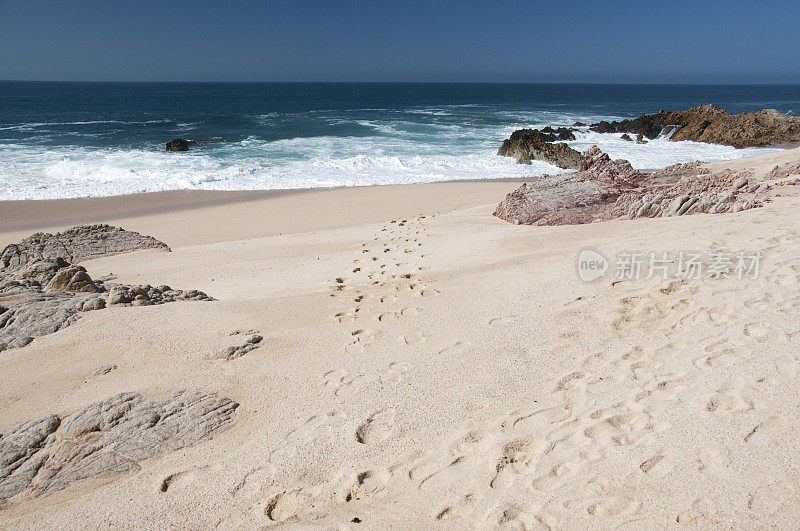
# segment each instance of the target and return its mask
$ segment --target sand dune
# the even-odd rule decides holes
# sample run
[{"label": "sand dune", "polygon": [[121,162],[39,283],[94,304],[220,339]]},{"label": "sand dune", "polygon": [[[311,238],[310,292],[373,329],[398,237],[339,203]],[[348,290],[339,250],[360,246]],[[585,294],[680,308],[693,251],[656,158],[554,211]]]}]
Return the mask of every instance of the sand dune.
[{"label": "sand dune", "polygon": [[[201,205],[116,217],[111,203],[85,215],[160,238],[173,248],[105,257],[81,263],[93,278],[112,276],[119,282],[192,286],[218,300],[89,312],[72,326],[0,354],[0,427],[54,413],[66,415],[121,392],[136,392],[151,400],[165,399],[175,390],[198,389],[239,402],[232,427],[207,441],[140,461],[139,472],[86,481],[46,496],[21,495],[0,512],[3,527],[96,526],[254,527],[284,523],[300,527],[488,527],[527,528],[697,526],[794,528],[800,516],[800,469],[798,465],[800,341],[800,197],[797,186],[778,186],[767,206],[738,213],[547,227],[513,226],[490,216],[497,203],[517,183],[477,182],[321,191]],[[758,278],[639,279],[616,282],[613,271],[591,284],[578,278],[575,258],[588,247],[610,258],[622,252],[743,251],[762,254]],[[64,218],[48,218],[44,204],[37,215],[1,231],[4,244],[40,228],[63,228]],[[764,177],[777,164],[800,162],[800,149],[734,163]]]}]

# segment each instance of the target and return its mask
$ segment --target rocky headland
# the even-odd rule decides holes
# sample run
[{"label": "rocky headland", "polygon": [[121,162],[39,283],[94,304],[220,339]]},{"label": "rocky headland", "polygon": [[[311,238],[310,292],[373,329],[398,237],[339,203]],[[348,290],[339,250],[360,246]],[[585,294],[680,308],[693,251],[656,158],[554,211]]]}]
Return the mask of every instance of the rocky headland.
[{"label": "rocky headland", "polygon": [[[590,130],[600,133],[623,133],[621,139],[633,142],[643,144],[649,139],[664,137],[674,141],[687,140],[732,146],[738,148],[800,143],[800,118],[771,109],[734,115],[711,104],[707,104],[677,112],[660,111],[651,115],[643,115],[638,118],[612,122],[602,121],[589,126]],[[576,139],[574,132],[586,126],[579,121],[572,127],[568,127],[516,130],[499,148],[498,155],[512,157],[522,164],[530,164],[534,160],[540,160],[564,169],[579,169],[581,154],[563,142]]]},{"label": "rocky headland", "polygon": [[639,135],[651,139],[661,136],[666,136],[675,141],[688,140],[700,142],[733,146],[737,148],[764,146],[800,142],[800,117],[788,115],[773,109],[737,114],[732,114],[711,104],[707,104],[676,112],[661,111],[651,115],[643,115],[635,119],[611,122],[603,121],[590,125],[591,130],[600,133],[622,133]]}]

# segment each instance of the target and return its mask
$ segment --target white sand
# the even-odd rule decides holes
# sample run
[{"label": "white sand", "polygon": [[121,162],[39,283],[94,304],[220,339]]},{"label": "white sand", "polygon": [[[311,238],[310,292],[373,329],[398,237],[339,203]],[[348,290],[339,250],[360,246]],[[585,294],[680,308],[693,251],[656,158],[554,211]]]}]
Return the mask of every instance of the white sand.
[{"label": "white sand", "polygon": [[[800,519],[800,334],[800,199],[797,186],[780,187],[767,206],[738,214],[611,222],[569,227],[517,227],[491,217],[492,208],[515,183],[477,182],[318,191],[225,202],[116,217],[113,202],[85,215],[153,235],[171,245],[174,252],[142,251],[83,263],[94,278],[113,273],[118,281],[201,289],[220,300],[89,311],[76,324],[20,349],[0,353],[0,427],[50,413],[66,414],[125,390],[156,398],[190,387],[217,392],[241,403],[233,428],[200,445],[146,460],[137,474],[84,483],[47,497],[18,501],[0,513],[0,526],[266,527],[284,519],[299,526],[368,527],[664,527],[685,524],[696,526],[796,528]],[[594,283],[582,283],[576,272],[576,254],[588,246],[610,257],[621,251],[759,251],[763,254],[759,279],[642,280],[613,283],[613,272]],[[75,221],[48,215],[46,204],[32,221],[16,216],[0,234],[4,244],[39,228],[58,229]],[[209,358],[238,340],[231,331],[257,329],[265,338],[263,346],[232,362]],[[735,163],[764,171],[783,161],[800,161],[800,149]],[[102,377],[91,375],[103,363],[119,368]],[[167,493],[160,490],[163,479],[174,474]]]}]

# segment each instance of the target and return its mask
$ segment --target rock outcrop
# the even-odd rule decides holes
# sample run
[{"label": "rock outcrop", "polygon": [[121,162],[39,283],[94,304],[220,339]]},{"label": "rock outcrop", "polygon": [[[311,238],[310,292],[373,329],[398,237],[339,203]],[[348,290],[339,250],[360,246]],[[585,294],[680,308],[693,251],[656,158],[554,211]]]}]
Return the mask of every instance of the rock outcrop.
[{"label": "rock outcrop", "polygon": [[572,129],[564,127],[553,128],[553,127],[548,126],[541,129],[540,132],[545,140],[546,142],[566,141],[575,140],[576,138]]},{"label": "rock outcrop", "polygon": [[661,217],[703,213],[735,212],[761,206],[770,187],[767,183],[751,182],[749,176],[728,172],[714,173],[698,163],[678,164],[653,173],[635,171],[626,160],[612,160],[596,146],[592,146],[582,156],[578,171],[553,176],[544,175],[508,194],[495,210],[494,215],[507,221],[518,224],[553,225],[580,224],[617,218]]},{"label": "rock outcrop", "polygon": [[183,139],[174,139],[166,143],[166,150],[178,152],[183,151],[188,151],[191,147],[195,147],[198,145],[197,142]]},{"label": "rock outcrop", "polygon": [[[222,359],[229,361],[236,359],[261,346],[261,342],[263,341],[263,337],[253,330],[246,332],[247,337],[241,345],[228,347],[213,357],[218,359]],[[241,333],[237,331],[231,335],[238,335]]]},{"label": "rock outcrop", "polygon": [[140,470],[140,461],[157,455],[197,444],[231,427],[238,404],[228,399],[197,391],[173,393],[170,398],[160,401],[146,401],[142,394],[124,393],[107,400],[95,403],[65,418],[51,414],[0,431],[0,508],[16,495],[44,496],[86,480],[108,478]]},{"label": "rock outcrop", "polygon": [[734,115],[711,104],[699,106],[678,112],[669,112],[662,110],[652,115],[643,115],[635,119],[612,122],[603,121],[590,125],[591,130],[601,133],[627,133],[639,135],[651,139],[661,136],[666,136],[675,141],[686,140],[725,145],[741,148],[800,142],[800,117],[790,116],[773,109],[766,109],[759,111]]},{"label": "rock outcrop", "polygon": [[24,239],[20,243],[7,245],[0,254],[0,285],[8,278],[19,276],[18,270],[23,269],[30,265],[28,274],[26,278],[38,280],[43,284],[50,280],[42,281],[51,272],[61,269],[64,263],[77,263],[89,259],[143,249],[155,249],[170,250],[168,246],[152,237],[108,225],[98,224],[77,226],[56,234],[36,233]]},{"label": "rock outcrop", "polygon": [[[503,143],[498,151],[498,155],[512,157],[522,164],[531,164],[532,160],[540,160],[565,169],[576,169],[580,162],[580,153],[564,143],[553,144],[551,139],[556,139],[562,134],[555,130],[545,134],[535,129],[524,129],[516,131],[507,139]],[[570,131],[565,128],[559,128],[565,130],[571,135]]]},{"label": "rock outcrop", "polygon": [[107,225],[77,226],[59,234],[36,233],[17,244],[8,245],[0,255],[0,351],[27,345],[35,338],[55,332],[75,322],[82,312],[102,309],[110,305],[153,305],[182,300],[212,300],[204,292],[174,290],[167,286],[130,286],[93,280],[83,267],[73,264],[78,261],[142,249],[160,249],[169,251],[169,247],[154,238]]}]

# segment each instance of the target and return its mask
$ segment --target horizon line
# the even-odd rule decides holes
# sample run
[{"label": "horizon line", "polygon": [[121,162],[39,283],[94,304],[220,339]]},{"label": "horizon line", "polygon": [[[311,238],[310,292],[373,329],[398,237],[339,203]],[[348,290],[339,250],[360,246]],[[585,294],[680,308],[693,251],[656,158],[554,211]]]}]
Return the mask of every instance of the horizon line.
[{"label": "horizon line", "polygon": [[800,82],[765,82],[761,83],[747,82],[610,82],[575,81],[570,82],[548,81],[535,82],[531,81],[306,81],[285,81],[219,81],[201,80],[165,81],[97,80],[11,79],[0,79],[0,83],[65,83],[86,84],[93,83],[116,84],[366,84],[421,84],[438,85],[452,84],[475,85],[594,85],[617,86],[633,85],[648,86],[662,86],[666,85],[679,86],[799,86]]}]

